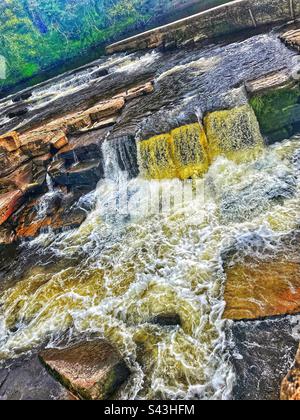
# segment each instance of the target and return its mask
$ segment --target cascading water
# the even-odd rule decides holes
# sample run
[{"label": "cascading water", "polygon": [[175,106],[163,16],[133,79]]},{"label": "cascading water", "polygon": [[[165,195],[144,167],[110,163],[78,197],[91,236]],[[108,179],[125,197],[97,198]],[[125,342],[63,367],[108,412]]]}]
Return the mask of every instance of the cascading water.
[{"label": "cascading water", "polygon": [[[165,180],[159,181],[131,178],[118,158],[116,143],[106,140],[102,146],[105,165],[105,179],[100,181],[94,196],[94,207],[81,227],[74,231],[56,235],[50,232],[23,246],[25,256],[36,256],[36,262],[29,266],[16,284],[2,293],[0,300],[1,325],[0,356],[3,361],[27,351],[33,351],[42,344],[61,345],[61,337],[67,335],[71,338],[94,335],[104,336],[117,346],[125,358],[132,371],[130,380],[120,393],[118,398],[227,399],[231,397],[234,375],[229,356],[228,329],[231,323],[221,318],[225,307],[223,295],[226,278],[223,267],[223,251],[237,243],[251,251],[251,238],[259,238],[274,250],[280,243],[280,238],[299,227],[299,193],[298,176],[299,136],[266,149],[255,161],[235,163],[222,156],[215,160],[204,177],[196,181]],[[163,326],[153,323],[153,319],[162,314],[178,314],[182,325],[174,326]],[[284,205],[271,194],[270,190],[286,192]],[[42,255],[52,255],[52,262],[38,263]],[[253,206],[253,213],[248,205],[254,201],[261,203],[261,207]],[[271,188],[261,189],[262,182]],[[291,184],[286,184],[287,174]]]}]

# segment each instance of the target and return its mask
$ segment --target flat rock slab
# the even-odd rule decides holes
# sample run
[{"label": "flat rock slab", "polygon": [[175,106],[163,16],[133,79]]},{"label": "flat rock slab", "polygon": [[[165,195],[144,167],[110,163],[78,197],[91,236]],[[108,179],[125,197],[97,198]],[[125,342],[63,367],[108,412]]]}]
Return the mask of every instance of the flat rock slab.
[{"label": "flat rock slab", "polygon": [[104,400],[110,398],[127,379],[130,375],[130,371],[118,351],[108,342],[104,340],[95,340],[88,342],[81,342],[68,348],[62,349],[51,349],[40,353],[40,359],[52,375],[73,394],[80,399],[93,400]]}]

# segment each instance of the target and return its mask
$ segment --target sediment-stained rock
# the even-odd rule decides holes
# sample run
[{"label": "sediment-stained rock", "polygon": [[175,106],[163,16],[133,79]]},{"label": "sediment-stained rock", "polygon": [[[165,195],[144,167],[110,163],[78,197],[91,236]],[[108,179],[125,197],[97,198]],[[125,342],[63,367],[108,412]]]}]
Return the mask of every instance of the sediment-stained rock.
[{"label": "sediment-stained rock", "polygon": [[68,348],[59,350],[58,349],[46,350],[40,354],[40,360],[59,382],[77,397],[81,399],[94,400],[104,400],[110,398],[128,378],[130,374],[129,369],[117,350],[111,344],[104,340],[96,340],[89,342],[82,342]]},{"label": "sediment-stained rock", "polygon": [[300,266],[299,261],[295,261],[284,258],[279,258],[260,260],[248,257],[243,262],[235,264],[226,268],[226,274],[227,278],[224,297],[226,302],[226,308],[223,317],[236,320],[249,319],[256,319],[278,315],[291,314],[300,312]]},{"label": "sediment-stained rock", "polygon": [[49,230],[50,229],[54,232],[58,233],[67,229],[74,229],[80,226],[86,218],[87,212],[75,205],[79,197],[80,196],[69,192],[69,194],[57,191],[56,193],[48,197],[47,196],[43,196],[33,199],[28,203],[18,212],[13,216],[10,222],[14,229],[16,239],[32,239],[41,233]]},{"label": "sediment-stained rock", "polygon": [[0,225],[4,223],[21,205],[24,199],[24,196],[21,190],[15,190],[1,195],[0,198]]}]

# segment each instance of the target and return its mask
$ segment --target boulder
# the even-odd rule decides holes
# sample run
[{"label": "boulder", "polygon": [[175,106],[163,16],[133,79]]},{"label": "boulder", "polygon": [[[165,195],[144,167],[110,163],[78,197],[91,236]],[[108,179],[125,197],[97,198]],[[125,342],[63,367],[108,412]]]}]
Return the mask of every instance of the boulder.
[{"label": "boulder", "polygon": [[80,399],[91,400],[104,400],[112,397],[119,388],[130,376],[130,372],[125,362],[117,350],[108,342],[104,340],[95,340],[88,342],[81,342],[68,348],[62,349],[52,349],[44,351],[40,353],[40,360],[54,377],[73,394]]},{"label": "boulder", "polygon": [[46,170],[45,166],[40,165],[33,161],[29,161],[15,170],[14,172],[5,178],[2,178],[0,182],[6,181],[11,183],[16,187],[14,188],[20,189],[23,193],[27,192],[34,192],[42,188],[45,183],[46,179]]},{"label": "boulder", "polygon": [[296,400],[300,401],[300,348],[299,346],[298,352],[296,356],[294,369],[290,371],[283,381],[282,383],[281,392],[281,400]]},{"label": "boulder", "polygon": [[265,92],[271,89],[277,89],[285,85],[291,81],[290,75],[286,69],[278,71],[267,74],[257,79],[252,80],[245,82],[246,90],[252,95],[256,94]]},{"label": "boulder", "polygon": [[290,261],[284,257],[263,260],[247,257],[243,261],[229,265],[225,269],[227,278],[224,297],[226,303],[226,307],[223,317],[234,320],[251,319],[258,319],[266,317],[297,313],[300,312],[300,266],[299,262],[292,259]]},{"label": "boulder", "polygon": [[24,198],[23,192],[19,190],[14,190],[1,195],[0,198],[0,225],[2,225],[18,208],[22,205]]},{"label": "boulder", "polygon": [[5,152],[11,152],[15,151],[20,148],[21,144],[19,138],[19,136],[17,132],[11,132],[1,136],[0,137],[0,153]]},{"label": "boulder", "polygon": [[91,126],[92,122],[89,115],[79,115],[68,118],[63,122],[62,127],[66,132],[68,134],[72,134],[77,132],[90,126]]}]

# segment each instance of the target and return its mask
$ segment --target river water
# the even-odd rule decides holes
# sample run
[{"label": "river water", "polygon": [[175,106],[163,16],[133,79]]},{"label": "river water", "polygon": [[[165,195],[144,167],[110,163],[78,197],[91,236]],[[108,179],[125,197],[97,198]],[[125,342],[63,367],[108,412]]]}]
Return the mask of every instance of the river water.
[{"label": "river water", "polygon": [[[114,145],[106,140],[102,146],[105,163],[105,179],[100,181],[96,190],[81,199],[77,205],[82,206],[87,202],[92,209],[79,229],[55,235],[50,232],[22,245],[15,259],[8,267],[3,264],[0,303],[0,357],[3,362],[46,345],[53,346],[65,345],[79,337],[105,337],[115,344],[125,358],[132,371],[131,379],[120,392],[118,398],[191,399],[230,399],[237,379],[230,352],[232,348],[231,322],[222,318],[225,307],[223,295],[226,279],[224,264],[228,250],[233,249],[242,255],[257,254],[257,243],[263,243],[262,253],[275,252],[282,246],[281,238],[295,234],[299,227],[299,177],[300,136],[296,136],[281,143],[267,147],[255,161],[237,164],[222,157],[216,159],[205,176],[198,180],[184,182],[177,180],[149,181],[139,177],[132,179],[119,166]],[[180,316],[181,325],[165,326],[154,323],[152,319],[162,314],[175,314]],[[270,194],[270,189],[278,194]]]}]

